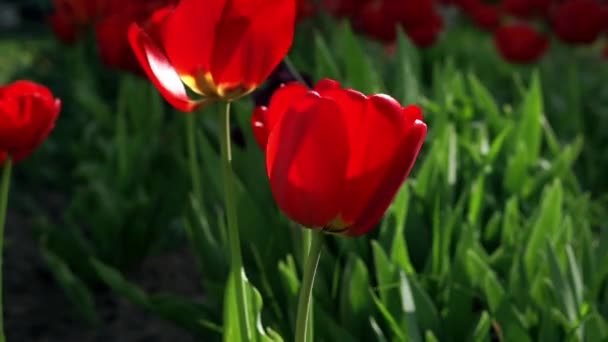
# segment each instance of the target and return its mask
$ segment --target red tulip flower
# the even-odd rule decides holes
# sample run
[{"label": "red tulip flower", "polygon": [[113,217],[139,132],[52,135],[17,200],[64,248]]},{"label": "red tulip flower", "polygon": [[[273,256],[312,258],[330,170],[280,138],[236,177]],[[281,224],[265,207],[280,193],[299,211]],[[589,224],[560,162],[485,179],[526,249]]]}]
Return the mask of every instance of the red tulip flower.
[{"label": "red tulip flower", "polygon": [[311,16],[315,13],[317,9],[317,5],[311,0],[296,0],[296,21],[299,21],[307,18]]},{"label": "red tulip flower", "polygon": [[416,26],[412,26],[406,27],[406,32],[409,37],[415,45],[419,47],[424,48],[428,47],[434,43],[438,38],[443,29],[443,18],[438,13],[434,12],[430,16],[424,23]]},{"label": "red tulip flower", "polygon": [[335,81],[326,79],[319,82],[312,91],[297,82],[286,85],[275,93],[268,107],[257,108],[252,121],[254,132],[259,144],[266,152],[266,164],[272,192],[279,207],[287,216],[306,227],[353,236],[365,234],[378,223],[412,168],[425,138],[428,129],[422,119],[422,111],[416,106],[402,107],[397,101],[385,94],[366,96],[352,89],[344,89]]},{"label": "red tulip flower", "polygon": [[[141,66],[166,100],[181,111],[190,112],[213,100],[233,100],[251,92],[265,80],[288,52],[293,40],[295,20],[295,0],[263,0],[259,1],[241,0],[183,0],[173,9],[164,9],[155,14],[148,27],[132,24],[129,30],[129,41]],[[201,99],[190,99],[184,84],[192,91],[204,97]]]},{"label": "red tulip flower", "polygon": [[494,34],[494,41],[497,48],[502,57],[508,61],[514,63],[526,64],[535,62],[543,56],[549,47],[549,41],[547,37],[543,36],[529,26],[522,24],[512,24],[514,25],[504,26],[498,29]]},{"label": "red tulip flower", "polygon": [[504,11],[509,14],[515,17],[525,19],[530,19],[536,16],[543,16],[547,14],[551,6],[554,1],[550,0],[503,0],[500,4]]},{"label": "red tulip flower", "polygon": [[555,11],[553,18],[553,28],[556,34],[562,41],[572,44],[589,44],[594,42],[599,36],[605,28],[605,17],[600,4],[595,0],[574,0],[562,3]]},{"label": "red tulip flower", "polygon": [[499,8],[498,6],[489,4],[479,3],[469,10],[469,14],[477,26],[482,29],[489,31],[493,31],[499,27],[501,18]]},{"label": "red tulip flower", "polygon": [[144,27],[148,26],[154,18],[150,16],[157,10],[177,2],[176,0],[150,0],[148,1],[135,1],[125,4],[98,20],[95,26],[95,32],[97,44],[100,56],[103,63],[108,66],[124,70],[131,71],[137,74],[143,74],[143,71],[133,52],[128,40],[128,31],[131,24],[135,22]]},{"label": "red tulip flower", "polygon": [[46,138],[50,133],[54,126],[60,110],[60,103],[46,87],[29,81],[18,81],[10,85],[0,88],[0,161],[4,162],[8,153],[14,162],[19,162],[31,154]]},{"label": "red tulip flower", "polygon": [[340,17],[345,16],[350,16],[356,13],[359,7],[366,4],[369,1],[361,0],[321,0],[321,5],[323,9],[324,9],[333,15]]},{"label": "red tulip flower", "polygon": [[366,35],[383,42],[395,42],[397,35],[397,21],[390,17],[385,1],[369,1],[358,8],[355,18],[355,25],[359,27]]},{"label": "red tulip flower", "polygon": [[92,0],[53,0],[53,3],[55,11],[49,17],[50,24],[58,38],[65,43],[73,43],[85,33],[86,27],[95,21],[105,10],[107,6],[106,1]]}]

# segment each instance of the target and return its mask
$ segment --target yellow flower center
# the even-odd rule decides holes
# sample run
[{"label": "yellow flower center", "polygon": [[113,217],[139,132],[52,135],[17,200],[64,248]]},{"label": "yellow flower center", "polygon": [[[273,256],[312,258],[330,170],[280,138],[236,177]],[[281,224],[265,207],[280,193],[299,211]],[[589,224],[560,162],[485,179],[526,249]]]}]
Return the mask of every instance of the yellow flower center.
[{"label": "yellow flower center", "polygon": [[334,219],[334,220],[324,227],[323,228],[324,231],[329,233],[336,234],[340,234],[344,233],[350,229],[351,225],[352,224],[347,223],[339,216]]},{"label": "yellow flower center", "polygon": [[246,95],[254,91],[257,86],[255,85],[246,86],[242,84],[217,84],[210,72],[204,74],[195,76],[189,75],[180,75],[182,82],[188,86],[191,90],[200,95],[215,99],[231,101]]}]

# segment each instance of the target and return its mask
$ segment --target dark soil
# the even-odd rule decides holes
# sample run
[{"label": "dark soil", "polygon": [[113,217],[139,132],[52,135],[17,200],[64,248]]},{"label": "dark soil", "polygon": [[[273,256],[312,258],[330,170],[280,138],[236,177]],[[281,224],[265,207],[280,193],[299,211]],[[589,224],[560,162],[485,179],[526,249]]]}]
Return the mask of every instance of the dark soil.
[{"label": "dark soil", "polygon": [[[146,312],[107,290],[98,290],[95,294],[98,315],[103,322],[100,326],[92,327],[76,316],[71,304],[48,270],[39,252],[38,246],[31,233],[27,220],[13,213],[9,213],[6,230],[4,265],[4,300],[5,330],[8,342],[33,342],[42,341],[79,342],[108,341],[123,342],[156,341],[187,342],[195,340],[177,327]],[[182,250],[148,259],[137,273],[128,276],[145,289],[152,291],[164,290],[186,296],[194,297],[201,292],[197,285],[197,273],[193,265],[193,259],[189,253]]]}]

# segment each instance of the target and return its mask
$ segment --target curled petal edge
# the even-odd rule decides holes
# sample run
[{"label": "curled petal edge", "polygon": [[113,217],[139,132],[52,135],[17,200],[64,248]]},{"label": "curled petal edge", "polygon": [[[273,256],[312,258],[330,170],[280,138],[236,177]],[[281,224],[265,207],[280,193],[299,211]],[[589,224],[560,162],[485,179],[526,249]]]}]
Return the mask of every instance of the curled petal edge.
[{"label": "curled petal edge", "polygon": [[129,27],[128,38],[135,55],[145,73],[166,100],[177,109],[184,112],[193,112],[213,102],[213,99],[207,98],[196,100],[191,99],[188,95],[186,89],[177,72],[168,59],[165,53],[145,31],[138,25],[134,23]]}]

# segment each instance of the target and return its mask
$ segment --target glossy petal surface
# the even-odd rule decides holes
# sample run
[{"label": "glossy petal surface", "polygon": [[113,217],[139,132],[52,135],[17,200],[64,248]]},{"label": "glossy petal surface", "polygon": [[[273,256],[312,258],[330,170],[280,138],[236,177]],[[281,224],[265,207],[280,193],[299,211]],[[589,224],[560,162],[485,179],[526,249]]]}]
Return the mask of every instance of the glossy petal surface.
[{"label": "glossy petal surface", "polygon": [[37,148],[46,138],[54,127],[60,108],[60,101],[54,98],[51,92],[44,86],[28,81],[18,81],[6,87],[0,87],[0,151],[10,154],[16,163],[21,161]]},{"label": "glossy petal surface", "polygon": [[340,108],[333,101],[320,98],[315,94],[309,93],[290,108],[276,125],[270,134],[267,147],[267,170],[273,194],[278,205],[289,217],[307,227],[323,227],[329,223],[338,215],[341,204],[340,200],[343,194],[344,180],[348,159],[347,133]]},{"label": "glossy petal surface", "polygon": [[211,100],[207,99],[201,100],[193,100],[189,98],[185,87],[176,71],[164,52],[147,33],[136,24],[132,24],[129,30],[129,40],[137,58],[144,71],[160,92],[163,97],[171,104],[179,110],[186,112],[192,112]]}]

